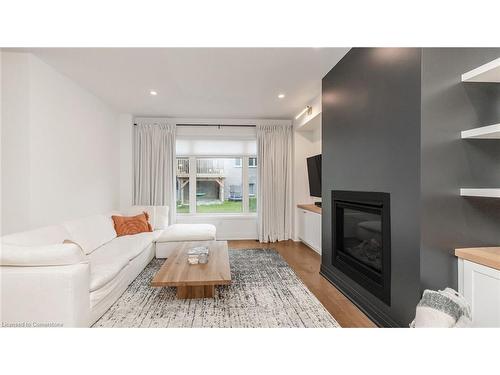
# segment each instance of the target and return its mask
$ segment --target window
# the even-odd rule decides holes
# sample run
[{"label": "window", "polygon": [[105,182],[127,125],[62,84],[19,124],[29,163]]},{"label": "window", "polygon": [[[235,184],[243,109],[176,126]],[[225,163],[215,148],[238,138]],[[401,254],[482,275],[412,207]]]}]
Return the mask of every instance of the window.
[{"label": "window", "polygon": [[[256,169],[242,168],[244,159],[257,159],[242,157],[237,158],[187,157],[177,157],[176,185],[177,207],[177,213],[181,214],[192,213],[233,213],[256,212],[256,184],[257,176]],[[244,192],[243,185],[244,173],[248,182],[248,189]],[[193,164],[196,173],[191,175],[190,171]],[[197,183],[190,185],[192,179]],[[189,204],[193,201],[193,193],[194,197],[193,207]],[[246,165],[250,167],[250,160]],[[190,191],[193,185],[194,192]]]},{"label": "window", "polygon": [[248,185],[249,207],[249,212],[257,212],[257,168],[256,170],[257,164],[257,157],[248,157]]},{"label": "window", "polygon": [[243,211],[242,198],[242,179],[241,158],[234,159],[224,158],[198,158],[196,161],[197,168],[196,179],[196,213],[237,213]]},{"label": "window", "polygon": [[189,213],[189,200],[190,196],[189,191],[189,180],[190,176],[189,169],[189,158],[177,158],[176,186],[177,213]]},{"label": "window", "polygon": [[177,189],[177,214],[236,214],[255,213],[257,209],[257,160],[255,156],[257,151],[255,128],[247,127],[235,127],[192,126],[188,127],[178,127],[176,143],[177,161],[176,185]]}]

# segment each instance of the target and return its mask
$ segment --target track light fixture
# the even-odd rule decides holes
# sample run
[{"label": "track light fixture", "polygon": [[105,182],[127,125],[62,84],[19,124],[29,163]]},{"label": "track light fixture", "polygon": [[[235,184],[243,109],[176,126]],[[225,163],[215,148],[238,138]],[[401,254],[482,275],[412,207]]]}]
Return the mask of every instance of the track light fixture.
[{"label": "track light fixture", "polygon": [[307,106],[294,118],[297,119],[299,118],[306,113],[308,115],[310,115],[312,112],[312,107],[308,105],[309,106]]}]

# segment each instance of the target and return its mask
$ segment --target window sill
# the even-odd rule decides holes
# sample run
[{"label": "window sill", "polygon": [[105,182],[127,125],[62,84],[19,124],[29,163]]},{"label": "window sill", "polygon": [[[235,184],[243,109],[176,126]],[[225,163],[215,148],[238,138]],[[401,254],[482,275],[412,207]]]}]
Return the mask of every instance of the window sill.
[{"label": "window sill", "polygon": [[257,218],[257,213],[178,213],[177,212],[176,217],[186,218],[190,217],[217,218],[221,218],[242,219]]}]

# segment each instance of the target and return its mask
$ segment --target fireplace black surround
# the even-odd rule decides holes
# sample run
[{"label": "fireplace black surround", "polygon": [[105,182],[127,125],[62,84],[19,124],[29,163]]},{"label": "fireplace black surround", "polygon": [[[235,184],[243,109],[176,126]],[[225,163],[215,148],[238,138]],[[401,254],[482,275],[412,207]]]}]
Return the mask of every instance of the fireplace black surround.
[{"label": "fireplace black surround", "polygon": [[332,260],[333,266],[341,271],[350,278],[389,306],[391,302],[391,255],[390,194],[381,192],[366,192],[333,190],[332,195],[332,231],[333,235],[332,248]]}]

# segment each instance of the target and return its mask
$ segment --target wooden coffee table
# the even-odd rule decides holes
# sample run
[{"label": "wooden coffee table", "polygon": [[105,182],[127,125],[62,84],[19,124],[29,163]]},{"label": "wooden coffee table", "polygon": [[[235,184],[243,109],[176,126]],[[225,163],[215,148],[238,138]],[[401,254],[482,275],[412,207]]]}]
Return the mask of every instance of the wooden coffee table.
[{"label": "wooden coffee table", "polygon": [[[177,298],[183,299],[194,298],[210,298],[214,296],[215,285],[226,285],[231,284],[231,277],[228,253],[228,248],[227,241],[198,241],[194,242],[183,242],[178,245],[156,274],[151,282],[151,286],[156,287],[177,287]],[[189,249],[198,246],[209,246],[209,260],[207,264],[189,265],[187,259]]]}]

